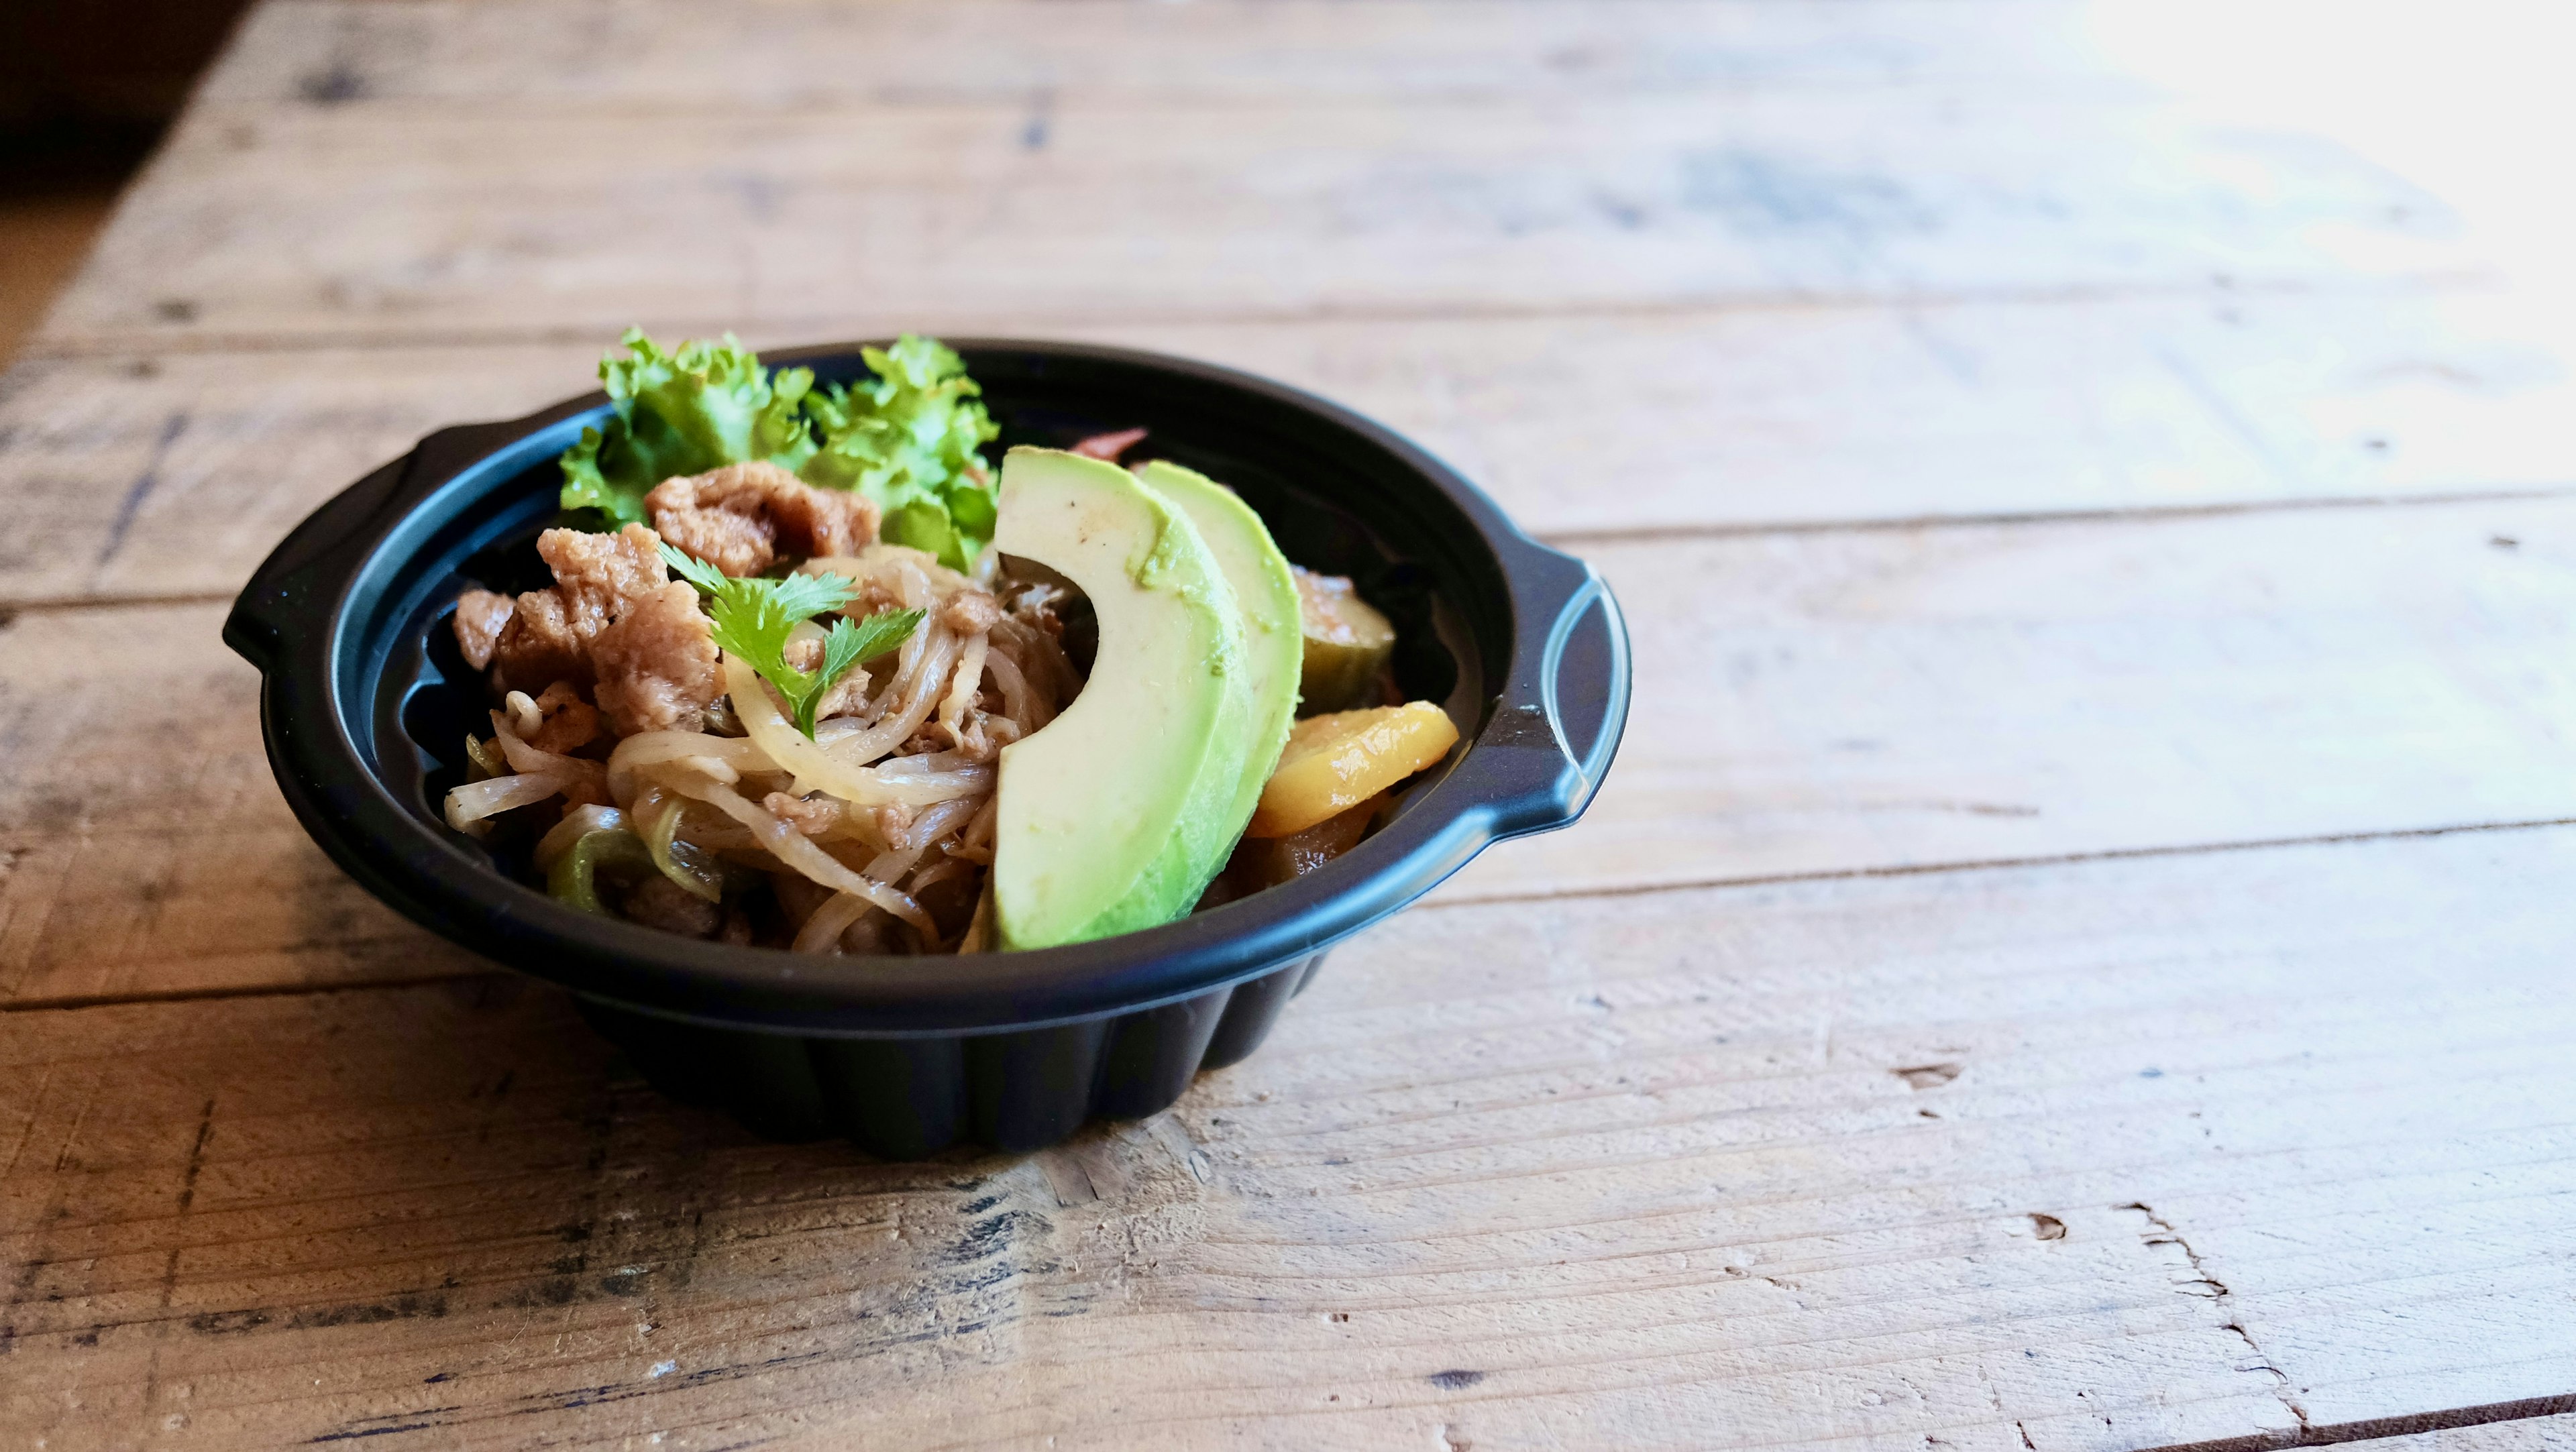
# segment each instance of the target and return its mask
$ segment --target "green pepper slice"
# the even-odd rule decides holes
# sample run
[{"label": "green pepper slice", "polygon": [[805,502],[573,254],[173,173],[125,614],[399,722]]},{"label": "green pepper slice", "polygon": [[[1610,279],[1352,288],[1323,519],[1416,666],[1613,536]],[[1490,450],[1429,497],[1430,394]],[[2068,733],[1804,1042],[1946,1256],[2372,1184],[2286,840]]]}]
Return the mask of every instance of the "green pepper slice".
[{"label": "green pepper slice", "polygon": [[615,875],[639,876],[657,870],[654,858],[644,839],[625,829],[606,829],[583,834],[556,861],[547,873],[547,890],[552,897],[584,911],[603,916],[617,916],[599,897],[598,878],[603,870]]}]

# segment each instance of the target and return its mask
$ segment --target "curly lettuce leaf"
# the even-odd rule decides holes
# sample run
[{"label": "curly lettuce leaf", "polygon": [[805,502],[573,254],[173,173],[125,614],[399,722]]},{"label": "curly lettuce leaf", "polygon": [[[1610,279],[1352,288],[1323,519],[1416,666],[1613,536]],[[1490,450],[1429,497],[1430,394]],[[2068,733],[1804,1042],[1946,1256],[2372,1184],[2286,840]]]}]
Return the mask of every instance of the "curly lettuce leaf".
[{"label": "curly lettuce leaf", "polygon": [[992,534],[995,516],[994,493],[984,481],[978,449],[999,435],[957,353],[935,340],[907,333],[887,349],[865,349],[863,355],[875,378],[848,390],[837,386],[804,395],[804,409],[820,434],[820,446],[799,472],[809,483],[859,491],[880,506],[882,539],[930,552],[952,568],[966,570]]},{"label": "curly lettuce leaf", "polygon": [[665,479],[757,459],[796,471],[813,457],[816,445],[800,409],[812,386],[811,370],[791,367],[773,374],[729,334],[719,343],[691,340],[667,351],[636,327],[622,337],[628,357],[603,357],[599,372],[616,412],[601,429],[590,429],[561,456],[563,509],[599,509],[616,525],[645,522],[644,495]]},{"label": "curly lettuce leaf", "polygon": [[809,672],[789,664],[784,653],[791,633],[804,620],[847,604],[857,593],[856,583],[837,574],[793,574],[780,578],[733,578],[665,543],[659,551],[671,570],[697,588],[707,602],[715,644],[729,655],[742,659],[782,694],[799,730],[810,739],[815,736],[815,715],[823,698],[853,667],[902,644],[926,617],[923,610],[883,611],[855,623],[845,617],[835,621],[824,640],[824,656],[819,669]]}]

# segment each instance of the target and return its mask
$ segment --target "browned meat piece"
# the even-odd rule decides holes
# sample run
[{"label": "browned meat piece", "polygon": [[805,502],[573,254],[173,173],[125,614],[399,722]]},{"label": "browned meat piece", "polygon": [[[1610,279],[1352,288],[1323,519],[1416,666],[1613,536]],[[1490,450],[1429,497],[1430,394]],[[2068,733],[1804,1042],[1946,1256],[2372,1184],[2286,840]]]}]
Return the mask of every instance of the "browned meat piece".
[{"label": "browned meat piece", "polygon": [[465,660],[478,672],[490,666],[500,635],[516,610],[516,600],[508,595],[477,589],[468,589],[459,598],[453,621],[454,632]]},{"label": "browned meat piece", "polygon": [[665,584],[669,575],[657,552],[658,537],[640,525],[631,525],[615,535],[563,529],[548,530],[539,536],[538,549],[557,579],[555,588],[522,594],[496,645],[494,657],[506,688],[538,692],[562,679],[584,687],[594,679],[589,650],[601,632],[640,596]]},{"label": "browned meat piece", "polygon": [[537,692],[559,681],[586,685],[592,678],[586,650],[587,639],[573,627],[561,596],[551,589],[523,594],[494,645],[493,666],[503,688]]},{"label": "browned meat piece", "polygon": [[1070,451],[1079,455],[1115,463],[1123,452],[1146,439],[1148,431],[1141,427],[1090,436],[1074,444]]},{"label": "browned meat piece", "polygon": [[714,937],[725,920],[721,905],[697,897],[658,872],[641,880],[626,893],[621,905],[626,916],[637,923],[696,938]]},{"label": "browned meat piece", "polygon": [[696,729],[722,691],[716,648],[707,617],[699,610],[693,586],[671,581],[641,598],[600,633],[591,652],[596,671],[595,700],[618,736],[651,730]]},{"label": "browned meat piece", "polygon": [[727,466],[704,474],[667,479],[649,493],[645,502],[657,531],[674,546],[734,577],[757,575],[773,564],[781,552],[797,556],[850,555],[874,540],[878,522],[876,505],[854,492],[817,489],[772,463],[755,462]]},{"label": "browned meat piece", "polygon": [[631,524],[615,535],[556,529],[541,534],[537,547],[557,577],[555,588],[522,594],[493,654],[504,687],[535,692],[561,683],[587,688],[615,734],[696,725],[721,692],[710,625],[698,608],[693,587],[670,580],[653,531]]},{"label": "browned meat piece", "polygon": [[593,637],[620,614],[626,605],[668,583],[670,576],[658,551],[659,537],[644,526],[631,524],[613,535],[555,528],[541,533],[537,548],[557,579],[556,593],[563,598],[569,617],[585,639]]},{"label": "browned meat piece", "polygon": [[939,619],[950,631],[969,636],[988,631],[1001,616],[1001,606],[993,596],[979,589],[962,589],[950,596],[940,607]]},{"label": "browned meat piece", "polygon": [[600,715],[567,681],[557,681],[534,700],[541,717],[538,730],[525,740],[539,750],[558,754],[568,754],[596,739],[599,731]]}]

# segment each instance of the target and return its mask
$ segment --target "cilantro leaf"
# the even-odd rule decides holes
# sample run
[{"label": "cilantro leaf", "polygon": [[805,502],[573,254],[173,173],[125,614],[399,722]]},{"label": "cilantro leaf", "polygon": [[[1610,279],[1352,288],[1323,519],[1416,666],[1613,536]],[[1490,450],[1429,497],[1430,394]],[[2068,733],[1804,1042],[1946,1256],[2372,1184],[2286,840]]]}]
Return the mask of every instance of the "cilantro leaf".
[{"label": "cilantro leaf", "polygon": [[995,513],[993,492],[977,479],[980,446],[999,433],[957,353],[935,340],[907,333],[887,349],[863,349],[863,358],[876,377],[851,388],[832,387],[803,395],[803,409],[820,433],[820,447],[799,471],[810,484],[859,491],[880,506],[880,538],[930,552],[951,568],[966,570],[992,533]]},{"label": "cilantro leaf", "polygon": [[697,588],[706,599],[716,645],[743,660],[782,694],[799,729],[811,739],[815,736],[815,714],[823,698],[852,668],[903,643],[927,614],[920,609],[879,612],[858,623],[839,618],[826,635],[821,669],[810,672],[795,668],[784,656],[789,637],[799,623],[847,604],[857,594],[856,582],[835,574],[793,574],[780,578],[733,578],[665,543],[659,553],[674,573]]},{"label": "cilantro leaf", "polygon": [[633,327],[622,338],[629,357],[604,356],[599,372],[616,412],[561,455],[562,508],[600,510],[617,524],[645,521],[644,494],[668,477],[704,472],[727,464],[763,460],[794,470],[813,457],[816,442],[799,408],[813,386],[810,369],[783,369],[774,375],[728,334],[721,343],[687,341],[668,351]]}]

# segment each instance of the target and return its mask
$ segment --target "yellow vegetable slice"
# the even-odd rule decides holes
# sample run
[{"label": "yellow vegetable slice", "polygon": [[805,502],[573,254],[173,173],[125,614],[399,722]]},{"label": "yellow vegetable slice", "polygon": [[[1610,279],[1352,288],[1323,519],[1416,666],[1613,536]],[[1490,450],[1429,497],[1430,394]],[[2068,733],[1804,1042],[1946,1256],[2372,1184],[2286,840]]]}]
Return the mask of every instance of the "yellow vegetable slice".
[{"label": "yellow vegetable slice", "polygon": [[1459,737],[1447,714],[1431,702],[1417,701],[1401,706],[1347,711],[1309,718],[1295,724],[1280,762],[1265,787],[1245,835],[1257,838],[1287,837],[1329,819],[1443,759]]}]

